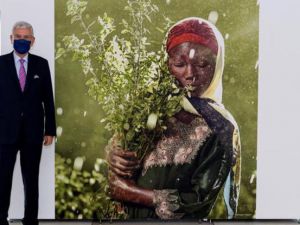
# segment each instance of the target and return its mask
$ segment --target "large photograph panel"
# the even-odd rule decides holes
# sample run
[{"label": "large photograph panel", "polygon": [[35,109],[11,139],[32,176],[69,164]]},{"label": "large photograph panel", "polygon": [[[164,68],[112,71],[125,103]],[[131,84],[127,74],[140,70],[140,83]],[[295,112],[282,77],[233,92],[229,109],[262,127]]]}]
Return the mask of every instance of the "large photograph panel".
[{"label": "large photograph panel", "polygon": [[[239,1],[193,1],[183,2],[175,0],[159,1],[103,1],[56,1],[56,96],[58,135],[56,150],[56,218],[63,219],[119,218],[124,219],[130,216],[134,218],[157,217],[163,218],[207,217],[215,219],[224,219],[232,216],[238,198],[236,218],[253,218],[255,210],[256,169],[257,86],[258,32],[258,6],[256,1],[247,2]],[[107,151],[118,146],[124,149],[136,150],[140,166],[136,173],[132,174],[135,186],[152,190],[162,201],[157,198],[150,211],[144,200],[142,204],[136,202],[137,197],[123,201],[118,194],[118,185],[113,184],[109,190],[109,180],[129,185],[127,181],[108,175]],[[207,79],[200,82],[196,89],[193,85],[183,85],[184,81],[179,78],[187,73],[180,73],[184,67],[191,70],[193,75],[191,79],[201,80],[195,75],[207,74]],[[185,109],[189,121],[178,126],[186,116],[168,118],[177,114],[181,107]],[[198,17],[206,19],[195,24],[181,20],[190,17]],[[181,95],[187,96],[189,100],[180,105]],[[167,53],[169,60],[165,61],[165,49],[166,41],[169,48]],[[115,198],[120,201],[112,201],[109,197],[109,193]],[[215,25],[224,38],[214,31]],[[185,140],[183,135],[197,141]],[[198,30],[212,31],[212,35]],[[200,65],[200,58],[204,58],[204,65]],[[226,163],[218,163],[223,156]],[[169,29],[176,24],[173,34]],[[169,152],[165,156],[159,149]],[[211,68],[207,73],[202,67]],[[164,208],[164,202],[172,206]],[[222,156],[221,151],[230,153]],[[136,78],[135,74],[140,74],[140,79]],[[157,147],[167,145],[165,149]],[[180,87],[189,86],[188,90]],[[186,46],[186,42],[194,43]],[[164,155],[167,162],[162,161]],[[166,137],[166,143],[161,137]],[[186,190],[190,185],[192,190]]]}]

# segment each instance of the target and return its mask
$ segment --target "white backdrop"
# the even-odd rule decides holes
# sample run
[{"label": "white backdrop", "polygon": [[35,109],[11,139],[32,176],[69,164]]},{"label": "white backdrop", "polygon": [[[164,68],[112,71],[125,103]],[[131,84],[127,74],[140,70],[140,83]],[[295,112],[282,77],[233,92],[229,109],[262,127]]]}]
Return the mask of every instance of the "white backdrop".
[{"label": "white backdrop", "polygon": [[[269,219],[300,218],[300,181],[299,177],[300,167],[300,151],[299,147],[300,133],[300,101],[296,98],[300,97],[300,66],[300,0],[260,0],[260,5],[259,80],[258,140],[257,193],[257,201],[256,219]],[[32,23],[35,29],[36,44],[32,52],[43,56],[49,60],[52,73],[54,76],[54,0],[0,0],[0,10],[2,14],[1,52],[6,53],[12,49],[8,38],[13,23],[18,20],[27,20]],[[41,194],[40,199],[40,218],[54,218],[54,156],[53,145],[49,148],[44,150],[41,164],[40,185]],[[15,175],[10,218],[21,218],[23,214],[23,197],[20,174],[18,165]]]},{"label": "white backdrop", "polygon": [[[33,25],[36,41],[31,51],[34,54],[36,54],[48,59],[52,76],[52,81],[54,85],[54,0],[0,0],[1,24],[1,54],[5,54],[12,51],[12,47],[9,38],[13,24],[17,21],[23,20],[27,21]],[[48,219],[55,218],[55,213],[54,176],[54,145],[50,146],[43,149],[43,150],[40,168],[40,197],[39,204],[40,208],[39,213],[39,218],[44,219]],[[10,218],[18,219],[23,217],[24,206],[23,187],[20,169],[19,158],[15,167],[11,203],[9,214]]]},{"label": "white backdrop", "polygon": [[299,98],[300,96],[300,24],[300,0],[260,0],[260,32],[259,53],[260,57],[259,74],[258,136],[257,194],[257,203],[256,218],[300,218],[300,181],[299,177],[300,169],[300,102]]}]

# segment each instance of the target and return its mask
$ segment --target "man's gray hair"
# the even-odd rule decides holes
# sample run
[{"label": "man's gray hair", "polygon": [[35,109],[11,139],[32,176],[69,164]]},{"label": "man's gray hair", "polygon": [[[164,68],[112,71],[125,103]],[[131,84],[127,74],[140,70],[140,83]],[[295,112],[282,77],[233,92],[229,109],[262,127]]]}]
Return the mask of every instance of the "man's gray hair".
[{"label": "man's gray hair", "polygon": [[27,22],[23,21],[19,21],[15,23],[13,27],[12,32],[13,33],[15,29],[22,28],[30,29],[32,33],[32,35],[34,35],[33,28],[31,24]]}]

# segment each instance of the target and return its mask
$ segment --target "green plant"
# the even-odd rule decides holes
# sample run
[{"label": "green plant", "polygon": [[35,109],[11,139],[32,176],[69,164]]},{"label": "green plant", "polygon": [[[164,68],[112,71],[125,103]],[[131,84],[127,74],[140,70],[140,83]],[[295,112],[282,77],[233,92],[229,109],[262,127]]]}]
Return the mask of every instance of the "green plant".
[{"label": "green plant", "polygon": [[106,129],[118,134],[124,149],[137,151],[139,157],[143,157],[151,149],[155,139],[166,129],[166,119],[176,113],[180,108],[180,101],[182,97],[182,91],[175,85],[174,78],[170,75],[166,66],[166,54],[164,50],[156,51],[148,51],[147,47],[150,43],[147,37],[148,31],[147,26],[151,25],[151,16],[158,12],[158,7],[149,0],[129,0],[125,10],[130,14],[130,21],[122,20],[122,30],[118,33],[115,29],[114,20],[105,13],[103,17],[99,17],[88,24],[86,23],[84,14],[88,1],[78,0],[68,0],[67,5],[67,15],[71,17],[71,23],[78,23],[82,31],[81,35],[72,34],[63,38],[64,47],[58,48],[56,56],[58,58],[67,53],[73,53],[73,59],[79,61],[87,79],[88,93],[100,104],[106,114],[102,121],[106,123]]},{"label": "green plant", "polygon": [[61,219],[91,219],[96,218],[103,219],[112,218],[110,219],[125,218],[125,212],[118,210],[120,208],[120,204],[111,200],[107,195],[108,187],[107,174],[108,170],[108,166],[106,161],[100,158],[96,159],[93,170],[89,172],[90,171],[83,170],[84,157],[78,157],[73,161],[67,158],[64,158],[58,154],[56,154],[55,162],[56,178],[55,188],[56,206],[56,218]]}]

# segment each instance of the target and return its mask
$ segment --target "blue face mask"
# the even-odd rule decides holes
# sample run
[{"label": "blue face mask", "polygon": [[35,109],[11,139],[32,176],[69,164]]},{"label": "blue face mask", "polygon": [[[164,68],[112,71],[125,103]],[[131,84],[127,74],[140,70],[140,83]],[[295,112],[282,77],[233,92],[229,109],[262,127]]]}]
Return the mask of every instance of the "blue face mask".
[{"label": "blue face mask", "polygon": [[30,41],[23,39],[17,39],[19,40],[14,40],[13,46],[16,52],[18,52],[20,54],[24,54],[28,53],[30,49],[31,41]]}]

